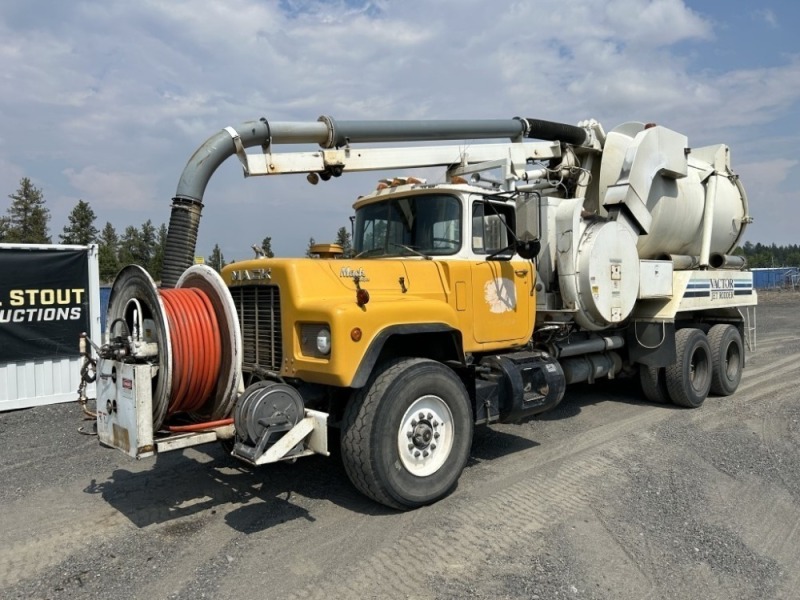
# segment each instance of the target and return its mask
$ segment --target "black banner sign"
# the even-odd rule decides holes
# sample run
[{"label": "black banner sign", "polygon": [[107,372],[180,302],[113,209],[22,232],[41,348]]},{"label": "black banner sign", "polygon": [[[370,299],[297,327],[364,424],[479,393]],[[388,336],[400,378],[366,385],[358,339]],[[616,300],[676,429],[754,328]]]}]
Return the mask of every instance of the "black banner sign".
[{"label": "black banner sign", "polygon": [[80,333],[90,331],[89,297],[88,250],[68,250],[16,249],[0,249],[0,363],[79,356],[78,344]]}]

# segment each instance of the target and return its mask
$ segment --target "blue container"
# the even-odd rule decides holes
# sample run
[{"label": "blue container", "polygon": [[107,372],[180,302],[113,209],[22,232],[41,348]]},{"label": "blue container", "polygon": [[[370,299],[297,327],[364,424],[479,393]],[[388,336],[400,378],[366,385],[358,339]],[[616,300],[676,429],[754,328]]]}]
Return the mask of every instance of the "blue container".
[{"label": "blue container", "polygon": [[100,286],[100,306],[101,328],[101,332],[105,333],[106,325],[107,313],[111,288],[110,286]]},{"label": "blue container", "polygon": [[796,267],[776,267],[772,268],[756,268],[752,269],[754,286],[757,289],[762,289],[777,288],[791,285],[792,277],[800,274],[800,270]]}]

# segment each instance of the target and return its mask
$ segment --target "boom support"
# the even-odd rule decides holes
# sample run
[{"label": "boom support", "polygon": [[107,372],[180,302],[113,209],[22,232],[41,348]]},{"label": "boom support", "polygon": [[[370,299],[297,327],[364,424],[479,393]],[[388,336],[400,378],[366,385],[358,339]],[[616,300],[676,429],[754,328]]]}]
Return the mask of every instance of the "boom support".
[{"label": "boom support", "polygon": [[[210,177],[225,160],[234,154],[243,157],[245,148],[261,146],[268,156],[275,144],[319,144],[323,149],[342,148],[357,143],[408,142],[444,140],[510,139],[517,141],[528,138],[567,142],[576,145],[591,145],[594,138],[591,129],[536,119],[515,118],[507,120],[359,121],[336,121],[331,117],[323,116],[316,122],[269,122],[265,119],[246,122],[235,128],[228,127],[211,137],[193,154],[182,173],[173,202],[165,251],[162,286],[168,288],[174,287],[182,272],[192,264],[204,192]],[[323,159],[323,168],[292,170],[286,172],[321,172],[333,175],[341,174],[338,164]],[[243,160],[247,173],[269,174],[269,162],[251,165],[248,158]],[[460,159],[458,155],[448,155],[421,162],[413,166],[435,166],[449,163],[441,161]],[[334,165],[330,171],[325,170],[326,162]],[[321,165],[309,164],[313,168]]]}]

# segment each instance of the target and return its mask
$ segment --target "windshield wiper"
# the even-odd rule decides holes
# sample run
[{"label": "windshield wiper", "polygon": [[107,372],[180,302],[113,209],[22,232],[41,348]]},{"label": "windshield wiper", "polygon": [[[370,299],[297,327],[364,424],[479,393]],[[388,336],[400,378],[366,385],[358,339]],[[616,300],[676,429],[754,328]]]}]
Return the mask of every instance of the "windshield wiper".
[{"label": "windshield wiper", "polygon": [[424,258],[427,260],[432,260],[431,256],[428,255],[410,246],[393,242],[388,242],[390,245],[404,249],[414,254]]},{"label": "windshield wiper", "polygon": [[363,251],[357,254],[353,258],[355,259],[364,257],[380,252],[385,254],[385,249],[381,247],[375,247]]}]

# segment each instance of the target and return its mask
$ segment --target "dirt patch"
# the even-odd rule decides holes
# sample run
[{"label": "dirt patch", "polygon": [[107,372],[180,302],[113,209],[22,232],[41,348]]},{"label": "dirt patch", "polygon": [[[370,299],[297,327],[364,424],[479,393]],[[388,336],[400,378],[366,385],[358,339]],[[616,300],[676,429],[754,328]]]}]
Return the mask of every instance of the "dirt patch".
[{"label": "dirt patch", "polygon": [[0,414],[0,532],[0,595],[4,598],[251,598],[577,598],[592,599],[797,598],[800,569],[800,421],[796,391],[800,378],[800,293],[788,291],[760,292],[757,348],[750,353],[741,386],[731,398],[709,398],[698,411],[645,403],[636,386],[625,383],[574,386],[556,411],[518,425],[503,425],[477,431],[469,464],[455,493],[437,504],[407,513],[392,512],[364,498],[351,486],[339,462],[319,457],[250,470],[213,445],[136,462],[78,433],[82,412],[72,403]]}]

